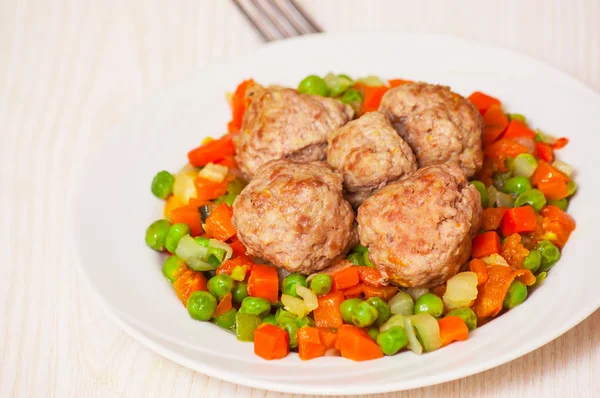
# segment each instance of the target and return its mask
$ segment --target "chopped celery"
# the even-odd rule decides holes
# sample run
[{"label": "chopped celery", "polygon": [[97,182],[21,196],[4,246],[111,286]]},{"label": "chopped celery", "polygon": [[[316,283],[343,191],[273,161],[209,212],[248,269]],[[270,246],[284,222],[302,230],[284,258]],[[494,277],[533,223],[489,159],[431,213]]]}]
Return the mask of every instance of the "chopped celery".
[{"label": "chopped celery", "polygon": [[243,341],[254,341],[254,332],[262,322],[261,318],[257,315],[237,312],[236,315],[236,335],[238,340]]}]

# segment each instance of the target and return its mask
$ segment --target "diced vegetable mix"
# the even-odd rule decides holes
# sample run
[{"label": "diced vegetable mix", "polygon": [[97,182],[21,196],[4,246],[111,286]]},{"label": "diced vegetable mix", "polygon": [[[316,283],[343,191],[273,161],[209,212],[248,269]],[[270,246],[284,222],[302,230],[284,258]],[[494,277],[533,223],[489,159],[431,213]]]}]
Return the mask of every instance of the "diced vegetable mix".
[{"label": "diced vegetable mix", "polygon": [[[215,140],[207,140],[188,153],[189,164],[176,174],[161,170],[152,180],[151,191],[158,198],[165,200],[164,218],[153,222],[146,231],[145,243],[154,250],[172,254],[165,258],[162,271],[193,319],[211,322],[234,333],[239,341],[253,341],[255,354],[267,360],[285,358],[291,350],[296,350],[303,361],[327,355],[338,355],[358,362],[395,354],[406,348],[418,354],[435,350],[456,341],[467,340],[470,331],[501,313],[522,304],[531,289],[540,285],[560,258],[562,250],[575,226],[575,222],[565,211],[576,190],[572,166],[555,158],[554,152],[569,143],[566,138],[556,138],[530,128],[524,115],[505,112],[499,100],[481,92],[475,92],[468,98],[482,115],[484,126],[482,140],[485,154],[483,167],[471,182],[480,194],[483,209],[481,229],[472,242],[471,259],[464,270],[434,289],[387,287],[369,256],[369,249],[357,243],[346,256],[352,266],[329,275],[321,273],[308,277],[293,273],[280,280],[274,267],[258,263],[248,256],[231,221],[233,203],[246,184],[235,164],[233,138],[240,131],[247,102],[245,92],[252,80],[240,83],[231,99],[232,115],[227,135]],[[298,92],[333,97],[353,107],[358,114],[376,110],[387,89],[412,82],[398,79],[385,82],[374,76],[354,80],[347,76],[329,73],[322,78],[312,74],[299,83]]]}]

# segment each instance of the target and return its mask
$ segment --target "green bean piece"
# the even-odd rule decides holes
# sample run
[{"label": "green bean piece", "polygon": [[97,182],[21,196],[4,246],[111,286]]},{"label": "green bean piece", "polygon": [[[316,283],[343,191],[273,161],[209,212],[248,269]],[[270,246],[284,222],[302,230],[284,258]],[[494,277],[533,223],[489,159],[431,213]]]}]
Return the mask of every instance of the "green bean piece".
[{"label": "green bean piece", "polygon": [[225,203],[229,206],[232,206],[234,202],[237,197],[238,196],[230,193],[227,193],[213,201],[215,202],[213,203],[218,204]]},{"label": "green bean piece", "polygon": [[207,321],[211,319],[216,309],[217,305],[217,300],[214,295],[208,292],[204,291],[196,291],[191,294],[188,299],[187,304],[187,308],[188,312],[193,319],[203,321]]},{"label": "green bean piece", "polygon": [[283,294],[284,294],[300,298],[296,291],[296,285],[300,285],[307,288],[306,279],[307,277],[301,274],[293,273],[285,277],[282,282],[282,290]]},{"label": "green bean piece", "polygon": [[174,254],[180,241],[182,237],[190,233],[190,229],[188,225],[183,223],[178,223],[170,226],[167,235],[165,239],[165,247],[170,253]]},{"label": "green bean piece", "polygon": [[166,220],[162,219],[154,222],[147,228],[145,238],[145,243],[151,248],[157,251],[165,251],[165,246],[166,238],[171,224]]},{"label": "green bean piece", "polygon": [[182,259],[175,255],[172,255],[167,258],[163,264],[162,270],[163,274],[170,282],[174,282],[176,280],[181,268],[185,267],[185,263]]},{"label": "green bean piece", "polygon": [[540,252],[536,250],[531,250],[524,260],[523,264],[523,268],[527,269],[534,273],[538,270],[541,264],[541,259],[542,257]]},{"label": "green bean piece", "polygon": [[315,325],[314,320],[311,318],[306,316],[301,318],[296,318],[295,322],[298,326],[300,328],[306,326],[314,327]]},{"label": "green bean piece", "polygon": [[277,326],[277,324],[275,314],[269,314],[262,318],[262,322],[264,323],[268,323]]},{"label": "green bean piece", "polygon": [[514,206],[519,207],[524,205],[528,205],[532,206],[535,210],[539,212],[547,203],[546,199],[544,195],[540,190],[536,189],[529,189],[519,195],[515,201]]},{"label": "green bean piece", "polygon": [[465,323],[470,331],[474,330],[477,326],[477,318],[473,310],[467,307],[462,307],[464,308],[459,308],[451,311],[446,314],[446,316],[457,316],[461,318]]},{"label": "green bean piece", "polygon": [[386,322],[389,318],[391,314],[390,309],[387,303],[378,297],[370,297],[365,301],[375,307],[378,311],[378,315],[374,323],[374,326],[379,326]]},{"label": "green bean piece", "polygon": [[243,299],[239,311],[241,313],[247,313],[263,317],[269,314],[271,309],[271,305],[269,301],[263,298],[257,297],[250,297],[250,296]]},{"label": "green bean piece", "polygon": [[524,283],[517,279],[511,283],[503,302],[503,308],[507,309],[511,309],[519,305],[524,302],[527,296],[527,287]]},{"label": "green bean piece", "polygon": [[547,240],[541,240],[538,244],[535,250],[541,253],[541,259],[540,266],[538,271],[542,272],[546,272],[554,266],[559,260],[561,255],[559,248],[551,242]]},{"label": "green bean piece", "polygon": [[489,199],[487,189],[483,182],[476,180],[470,182],[470,184],[474,186],[476,188],[480,195],[481,200],[481,204],[483,208],[487,208],[488,207]]},{"label": "green bean piece", "polygon": [[237,303],[241,303],[244,299],[244,298],[248,297],[247,284],[248,283],[242,282],[238,282],[236,283],[235,283],[233,288],[231,292],[232,294],[232,298],[233,302]]},{"label": "green bean piece", "polygon": [[231,308],[231,309],[220,315],[214,318],[214,323],[219,326],[225,329],[231,329],[235,326],[236,320],[237,311],[235,308]]},{"label": "green bean piece", "polygon": [[371,268],[375,268],[375,266],[370,260],[368,251],[364,253],[363,254],[363,259],[364,265]]},{"label": "green bean piece", "polygon": [[395,326],[379,334],[376,339],[377,343],[385,355],[394,355],[408,344],[408,337],[403,327]]},{"label": "green bean piece", "polygon": [[283,325],[285,323],[289,322],[293,322],[295,323],[297,319],[297,316],[282,308],[277,309],[277,310],[275,315],[276,321],[279,325]]},{"label": "green bean piece", "polygon": [[286,331],[288,333],[289,341],[289,347],[293,349],[293,348],[297,348],[298,345],[297,334],[299,327],[295,322],[286,322],[282,324],[281,325],[282,329]]},{"label": "green bean piece", "polygon": [[508,179],[504,184],[504,192],[514,194],[519,195],[528,190],[532,188],[531,181],[526,177],[520,176],[516,176]]},{"label": "green bean piece", "polygon": [[340,306],[340,310],[343,320],[347,323],[352,323],[352,313],[354,312],[354,308],[363,301],[358,298],[350,298],[352,299],[348,299],[344,300]]},{"label": "green bean piece", "polygon": [[369,328],[367,332],[371,338],[375,341],[376,341],[378,336],[380,333],[379,328],[373,326]]},{"label": "green bean piece", "polygon": [[440,317],[443,313],[444,307],[443,301],[436,295],[432,293],[425,293],[416,300],[414,308],[414,314],[424,313],[428,313],[436,318]]},{"label": "green bean piece", "polygon": [[173,191],[173,187],[175,180],[173,175],[167,171],[163,170],[156,174],[152,181],[151,188],[152,193],[158,198],[165,199],[170,196]]},{"label": "green bean piece", "polygon": [[324,97],[328,95],[328,90],[327,86],[325,82],[321,77],[314,75],[310,75],[301,81],[298,87],[298,92],[303,93],[315,95],[322,96]]},{"label": "green bean piece", "polygon": [[563,198],[559,200],[551,200],[547,202],[549,203],[547,204],[556,206],[562,210],[565,211],[567,210],[569,202],[568,201],[566,198]]},{"label": "green bean piece", "polygon": [[364,266],[366,265],[364,261],[364,255],[356,252],[357,253],[351,253],[347,256],[347,260],[351,262],[352,264],[360,266]]},{"label": "green bean piece", "polygon": [[310,282],[310,287],[313,292],[318,295],[324,295],[328,294],[332,287],[332,279],[330,275],[324,274],[316,274]]},{"label": "green bean piece", "polygon": [[243,341],[254,341],[254,332],[262,322],[261,318],[257,315],[245,313],[241,313],[238,311],[236,315],[236,336],[238,340]]},{"label": "green bean piece", "polygon": [[230,276],[226,274],[221,274],[213,277],[209,280],[207,286],[209,291],[220,301],[227,293],[231,292],[234,286],[234,282]]},{"label": "green bean piece", "polygon": [[351,319],[353,324],[358,327],[362,328],[371,326],[378,318],[378,312],[376,307],[370,303],[365,301],[362,301],[353,308]]}]

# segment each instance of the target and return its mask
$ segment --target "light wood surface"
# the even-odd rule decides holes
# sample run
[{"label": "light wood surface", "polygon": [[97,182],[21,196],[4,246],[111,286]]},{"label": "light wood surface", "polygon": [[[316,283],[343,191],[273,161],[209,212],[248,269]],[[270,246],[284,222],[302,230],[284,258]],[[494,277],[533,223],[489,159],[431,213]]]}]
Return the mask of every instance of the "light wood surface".
[{"label": "light wood surface", "polygon": [[[76,182],[82,175],[90,157],[112,125],[136,103],[208,62],[251,51],[262,43],[228,0],[154,1],[97,1],[83,0],[31,1],[1,0],[0,5],[0,210],[0,251],[4,257],[0,282],[0,397],[231,396],[275,397],[283,394],[245,388],[196,373],[156,355],[123,333],[101,310],[76,271],[68,229]],[[301,2],[326,31],[411,31],[447,33],[520,51],[557,67],[598,90],[600,86],[600,0],[423,1],[341,1],[309,0]],[[395,396],[596,397],[600,388],[600,311],[555,341],[511,363],[465,379],[403,393]]]}]

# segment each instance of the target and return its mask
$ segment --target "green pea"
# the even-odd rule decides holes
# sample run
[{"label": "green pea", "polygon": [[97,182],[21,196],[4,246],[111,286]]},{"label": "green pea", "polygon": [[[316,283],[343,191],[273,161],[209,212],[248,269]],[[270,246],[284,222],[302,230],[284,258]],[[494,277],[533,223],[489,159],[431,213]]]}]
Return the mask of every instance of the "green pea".
[{"label": "green pea", "polygon": [[370,253],[367,252],[363,253],[363,259],[365,266],[372,268],[375,268],[375,265],[370,261],[369,254]]},{"label": "green pea", "polygon": [[237,311],[235,308],[231,308],[231,309],[224,313],[214,318],[214,320],[213,320],[216,325],[221,327],[225,329],[230,329],[234,327],[236,320]]},{"label": "green pea", "polygon": [[541,240],[538,244],[535,250],[541,253],[541,260],[539,269],[537,269],[541,272],[545,272],[552,268],[560,258],[561,254],[558,248],[551,242],[547,240]]},{"label": "green pea", "polygon": [[504,186],[507,181],[511,178],[511,172],[507,172],[505,173],[499,173],[494,176],[493,180],[493,184],[499,191],[504,192]]},{"label": "green pea", "polygon": [[545,272],[541,272],[536,276],[536,280],[535,282],[531,287],[531,289],[536,288],[542,284],[545,280],[547,276],[547,273]]},{"label": "green pea", "polygon": [[366,265],[364,261],[364,256],[362,253],[354,252],[356,253],[351,253],[347,256],[347,260],[351,262],[352,264],[360,266],[364,266]]},{"label": "green pea", "polygon": [[459,308],[451,311],[446,314],[446,316],[457,316],[461,318],[465,323],[470,331],[474,330],[477,326],[477,318],[473,310],[467,307],[462,307],[464,308]]},{"label": "green pea", "polygon": [[428,313],[436,318],[440,317],[443,313],[444,307],[442,300],[436,295],[432,293],[425,293],[416,300],[414,310],[414,314],[424,313]]},{"label": "green pea", "polygon": [[358,103],[358,104],[362,103],[363,99],[363,94],[359,91],[355,89],[351,88],[347,90],[346,91],[340,100],[344,103],[347,104],[354,104]]},{"label": "green pea", "polygon": [[187,304],[187,308],[188,312],[193,319],[203,321],[207,321],[211,319],[216,309],[217,305],[217,300],[214,295],[208,292],[204,291],[196,291],[191,294],[188,299]]},{"label": "green pea", "polygon": [[171,225],[167,220],[162,219],[154,222],[147,228],[145,237],[145,241],[148,246],[153,249],[159,251],[165,251],[165,243],[168,232]]},{"label": "green pea", "polygon": [[371,326],[378,318],[378,312],[375,306],[370,303],[365,301],[362,301],[356,305],[353,310],[351,320],[354,325],[361,328]]},{"label": "green pea", "polygon": [[380,333],[377,337],[377,343],[385,355],[394,355],[408,344],[408,338],[403,327],[395,326],[385,331]]},{"label": "green pea", "polygon": [[281,325],[282,329],[286,331],[288,333],[289,341],[289,347],[293,349],[297,347],[298,346],[297,333],[299,329],[299,326],[294,322],[286,322],[282,324]]},{"label": "green pea", "polygon": [[237,303],[241,303],[242,302],[244,298],[248,297],[247,284],[244,282],[239,282],[234,285],[234,286],[231,292],[232,294],[232,298],[233,302]]},{"label": "green pea", "polygon": [[262,322],[262,319],[257,315],[245,313],[241,313],[238,311],[236,315],[236,336],[238,340],[243,341],[254,341],[254,332]]},{"label": "green pea", "polygon": [[519,195],[528,190],[532,188],[531,183],[528,178],[521,176],[516,176],[508,179],[504,184],[504,192]]},{"label": "green pea", "polygon": [[308,317],[304,316],[306,317],[298,318],[295,321],[299,328],[301,328],[305,326],[314,327],[315,325],[314,321],[312,318]]},{"label": "green pea", "polygon": [[263,298],[257,297],[247,297],[243,299],[239,312],[242,313],[247,313],[261,316],[265,316],[269,313],[271,309],[271,305],[269,301]]},{"label": "green pea", "polygon": [[268,323],[277,326],[276,317],[275,319],[275,314],[268,314],[268,315],[262,318],[262,322],[264,323]]},{"label": "green pea", "polygon": [[170,196],[173,190],[175,179],[173,175],[167,171],[163,170],[156,174],[152,181],[151,188],[152,193],[157,197],[161,199],[165,199]]},{"label": "green pea", "polygon": [[310,287],[316,295],[326,295],[331,290],[332,286],[332,279],[329,275],[325,274],[318,274],[313,277],[310,283]]},{"label": "green pea", "polygon": [[524,260],[523,264],[523,268],[527,269],[534,273],[539,269],[541,262],[541,254],[540,252],[536,250],[531,250],[527,256]]},{"label": "green pea", "polygon": [[321,96],[327,96],[328,92],[327,86],[325,82],[321,77],[314,75],[310,75],[301,81],[298,87],[298,92]]},{"label": "green pea", "polygon": [[567,182],[567,187],[568,191],[567,194],[568,196],[572,196],[576,191],[577,190],[577,186],[575,182],[573,180],[569,180],[568,184]]},{"label": "green pea", "polygon": [[343,320],[347,323],[352,323],[352,314],[354,310],[354,308],[363,301],[357,298],[353,298],[351,299],[344,300],[340,306],[340,310]]},{"label": "green pea", "polygon": [[350,252],[355,253],[359,253],[363,254],[368,252],[368,248],[367,247],[362,245],[359,243],[357,244],[351,248]]},{"label": "green pea", "polygon": [[558,200],[551,200],[547,202],[549,203],[547,204],[556,206],[559,208],[564,211],[566,211],[568,207],[568,200],[565,198]]},{"label": "green pea", "polygon": [[371,297],[365,301],[372,305],[376,308],[378,312],[378,316],[374,324],[375,326],[379,326],[386,322],[389,318],[391,314],[390,309],[387,303],[378,297]]},{"label": "green pea", "polygon": [[174,254],[180,241],[182,237],[190,233],[190,229],[188,225],[184,223],[179,223],[171,225],[169,229],[165,241],[165,247],[170,253]]},{"label": "green pea", "polygon": [[470,184],[474,186],[476,188],[480,195],[481,200],[481,204],[483,208],[487,208],[488,207],[489,199],[487,189],[484,183],[480,181],[476,180],[470,182]]},{"label": "green pea", "polygon": [[380,333],[378,328],[376,327],[370,327],[367,332],[371,338],[375,341],[376,341],[379,334]]},{"label": "green pea", "polygon": [[514,206],[519,207],[525,205],[529,205],[533,207],[536,211],[540,211],[546,204],[546,199],[543,193],[537,189],[529,189],[519,195],[515,201]]},{"label": "green pea", "polygon": [[221,300],[227,293],[231,292],[234,286],[234,282],[230,276],[226,274],[221,274],[213,277],[209,280],[207,285],[209,292],[216,296],[217,300]]},{"label": "green pea", "polygon": [[527,296],[527,287],[524,283],[517,279],[512,282],[507,292],[503,302],[503,308],[507,309],[511,309],[519,305],[524,302]]},{"label": "green pea", "polygon": [[289,322],[293,322],[295,323],[297,319],[297,316],[282,308],[277,309],[275,316],[276,320],[276,321],[279,325],[283,325],[285,323]]},{"label": "green pea", "polygon": [[179,271],[185,264],[182,259],[175,255],[170,255],[165,261],[163,265],[162,271],[164,275],[170,282],[174,282],[177,278]]},{"label": "green pea", "polygon": [[300,298],[296,291],[296,285],[300,285],[307,288],[306,281],[307,277],[301,274],[293,273],[284,278],[282,282],[282,291],[284,294]]}]

